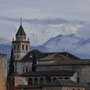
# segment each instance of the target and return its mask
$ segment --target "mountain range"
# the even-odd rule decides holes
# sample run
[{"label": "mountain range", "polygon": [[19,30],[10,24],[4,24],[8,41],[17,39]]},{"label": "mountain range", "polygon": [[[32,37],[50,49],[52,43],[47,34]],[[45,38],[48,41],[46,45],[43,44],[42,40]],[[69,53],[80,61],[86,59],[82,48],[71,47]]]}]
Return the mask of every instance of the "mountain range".
[{"label": "mountain range", "polygon": [[[85,38],[78,36],[74,34],[65,35],[59,34],[61,35],[58,35],[55,37],[50,38],[50,39],[43,44],[38,46],[30,46],[30,51],[34,49],[37,49],[43,52],[68,52],[79,57],[84,59],[87,58],[87,59],[90,58],[90,49],[89,51],[90,45],[90,38],[85,39]],[[3,53],[7,53],[8,55],[8,57],[10,57],[11,45],[12,44],[4,44],[0,43],[0,52]],[[0,42],[4,42],[4,40],[2,39],[0,39]]]}]

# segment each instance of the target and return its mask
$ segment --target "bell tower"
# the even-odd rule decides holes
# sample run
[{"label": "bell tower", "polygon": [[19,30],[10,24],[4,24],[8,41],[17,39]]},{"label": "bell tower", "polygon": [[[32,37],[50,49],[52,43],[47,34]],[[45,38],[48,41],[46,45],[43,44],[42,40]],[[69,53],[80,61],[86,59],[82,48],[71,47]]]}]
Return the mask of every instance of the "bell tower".
[{"label": "bell tower", "polygon": [[22,24],[22,20],[20,23],[20,26],[16,34],[15,39],[16,40],[13,39],[12,43],[14,55],[14,59],[17,60],[21,60],[29,51],[29,44],[30,44],[29,40],[27,40],[26,34],[24,30]]}]

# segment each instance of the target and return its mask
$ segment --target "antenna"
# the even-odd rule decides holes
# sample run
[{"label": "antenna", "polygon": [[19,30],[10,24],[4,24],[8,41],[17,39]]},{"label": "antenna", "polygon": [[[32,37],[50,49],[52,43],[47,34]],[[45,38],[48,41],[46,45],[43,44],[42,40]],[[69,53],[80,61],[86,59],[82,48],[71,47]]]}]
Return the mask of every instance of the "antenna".
[{"label": "antenna", "polygon": [[22,18],[20,18],[20,25],[22,25]]}]

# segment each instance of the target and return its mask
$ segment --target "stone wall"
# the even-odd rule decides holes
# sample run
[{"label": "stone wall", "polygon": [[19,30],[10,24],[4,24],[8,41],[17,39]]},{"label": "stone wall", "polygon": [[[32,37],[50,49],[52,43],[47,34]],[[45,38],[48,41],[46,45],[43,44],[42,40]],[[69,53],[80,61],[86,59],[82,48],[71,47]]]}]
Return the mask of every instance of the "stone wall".
[{"label": "stone wall", "polygon": [[7,55],[5,54],[0,54],[0,90],[6,90],[7,86]]},{"label": "stone wall", "polygon": [[78,73],[78,77],[79,77],[81,83],[86,84],[90,83],[90,66],[88,65],[84,66],[83,66],[77,69]]},{"label": "stone wall", "polygon": [[24,78],[20,77],[15,77],[15,83],[14,87],[18,86],[19,85],[23,85],[23,80],[22,79]]}]

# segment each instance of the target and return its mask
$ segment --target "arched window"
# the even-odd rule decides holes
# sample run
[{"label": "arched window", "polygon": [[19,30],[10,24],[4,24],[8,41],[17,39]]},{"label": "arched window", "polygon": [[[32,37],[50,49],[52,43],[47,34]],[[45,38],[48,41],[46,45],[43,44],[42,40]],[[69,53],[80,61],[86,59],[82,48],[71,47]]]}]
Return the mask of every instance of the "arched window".
[{"label": "arched window", "polygon": [[28,85],[32,85],[33,84],[32,79],[33,78],[29,78],[28,83]]},{"label": "arched window", "polygon": [[28,72],[28,68],[26,66],[26,72]]},{"label": "arched window", "polygon": [[34,78],[34,85],[38,85],[38,78]]},{"label": "arched window", "polygon": [[14,50],[16,50],[16,45],[14,45]]},{"label": "arched window", "polygon": [[23,69],[23,74],[25,71],[23,67]]},{"label": "arched window", "polygon": [[51,81],[51,77],[46,77],[46,82],[50,82]]},{"label": "arched window", "polygon": [[70,79],[67,77],[65,77],[65,79]]},{"label": "arched window", "polygon": [[15,73],[17,73],[17,67],[15,67],[14,70]]},{"label": "arched window", "polygon": [[28,50],[28,45],[26,45],[26,50]]},{"label": "arched window", "polygon": [[76,90],[74,88],[71,90]]},{"label": "arched window", "polygon": [[58,78],[53,78],[53,81],[56,81],[57,79]]},{"label": "arched window", "polygon": [[24,45],[22,45],[22,50],[24,50]]},{"label": "arched window", "polygon": [[17,50],[19,50],[19,45],[17,45]]},{"label": "arched window", "polygon": [[17,56],[17,60],[19,58],[18,54]]},{"label": "arched window", "polygon": [[44,83],[44,78],[40,78],[40,85],[43,85]]},{"label": "arched window", "polygon": [[78,84],[80,81],[78,77],[77,80]]},{"label": "arched window", "polygon": [[61,77],[59,77],[59,79],[64,79]]}]

